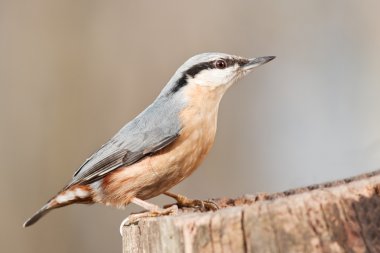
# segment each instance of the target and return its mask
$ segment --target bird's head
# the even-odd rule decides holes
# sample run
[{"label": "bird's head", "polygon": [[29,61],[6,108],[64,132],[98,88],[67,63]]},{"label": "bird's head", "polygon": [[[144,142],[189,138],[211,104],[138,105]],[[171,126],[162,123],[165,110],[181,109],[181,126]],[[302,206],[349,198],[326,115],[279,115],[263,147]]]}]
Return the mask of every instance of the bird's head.
[{"label": "bird's head", "polygon": [[206,87],[212,90],[219,87],[226,88],[224,90],[230,86],[241,77],[252,71],[253,69],[274,59],[274,56],[269,56],[253,58],[250,59],[232,55],[221,53],[204,53],[202,54],[196,55],[187,60],[177,71],[170,81],[168,86],[166,92],[173,93],[179,92],[181,90],[186,88],[186,86],[197,86]]}]

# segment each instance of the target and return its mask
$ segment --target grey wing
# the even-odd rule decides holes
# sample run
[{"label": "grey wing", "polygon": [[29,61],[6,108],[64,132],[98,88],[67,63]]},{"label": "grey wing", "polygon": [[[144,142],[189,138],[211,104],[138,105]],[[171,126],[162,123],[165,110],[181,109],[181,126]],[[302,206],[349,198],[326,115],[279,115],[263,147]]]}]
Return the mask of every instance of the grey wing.
[{"label": "grey wing", "polygon": [[171,143],[179,136],[178,133],[168,135],[168,134],[161,133],[161,137],[157,131],[150,131],[130,138],[134,138],[131,140],[126,140],[124,135],[118,134],[105,144],[84,163],[75,173],[71,182],[65,187],[67,188],[75,184],[87,184],[98,180],[102,178],[112,171],[122,166],[128,166],[133,164],[141,159],[158,151],[167,146]]},{"label": "grey wing", "polygon": [[159,96],[155,101],[139,115],[125,126],[109,141],[104,145],[85,162],[75,173],[72,180],[67,187],[77,183],[82,184],[90,183],[98,180],[102,178],[112,171],[122,166],[127,166],[137,162],[145,157],[158,151],[172,143],[178,137],[182,127],[178,116],[185,104],[180,97]]}]

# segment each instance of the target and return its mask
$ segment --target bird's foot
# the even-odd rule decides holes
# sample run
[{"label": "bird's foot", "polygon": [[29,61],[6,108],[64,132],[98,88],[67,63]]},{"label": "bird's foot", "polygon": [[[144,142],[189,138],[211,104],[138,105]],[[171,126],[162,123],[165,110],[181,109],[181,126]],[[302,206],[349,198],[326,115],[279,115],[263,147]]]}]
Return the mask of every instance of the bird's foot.
[{"label": "bird's foot", "polygon": [[146,212],[138,213],[131,214],[121,222],[119,230],[120,232],[121,237],[122,235],[123,227],[137,222],[141,219],[144,218],[151,217],[155,217],[167,215],[176,215],[178,212],[178,207],[177,205],[173,205],[169,207],[164,209],[158,207],[150,210]]},{"label": "bird's foot", "polygon": [[187,207],[196,208],[202,211],[214,211],[219,209],[219,206],[214,201],[210,200],[203,200],[191,199],[179,194],[174,194],[169,192],[165,192],[164,194],[175,199],[177,202],[176,204],[180,207]]}]

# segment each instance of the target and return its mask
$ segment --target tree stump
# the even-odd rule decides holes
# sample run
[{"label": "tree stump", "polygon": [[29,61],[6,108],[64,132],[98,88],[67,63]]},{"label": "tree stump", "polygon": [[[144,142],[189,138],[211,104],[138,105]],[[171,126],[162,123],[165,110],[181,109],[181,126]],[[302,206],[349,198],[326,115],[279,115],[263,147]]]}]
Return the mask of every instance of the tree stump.
[{"label": "tree stump", "polygon": [[131,224],[123,228],[123,252],[149,252],[155,253],[166,252],[263,252],[267,253],[326,252],[380,252],[380,170],[370,173],[347,179],[290,190],[281,193],[248,195],[235,199],[224,198],[215,200],[222,208],[218,211],[201,213],[187,208],[181,210],[180,215],[141,219],[137,224]]}]

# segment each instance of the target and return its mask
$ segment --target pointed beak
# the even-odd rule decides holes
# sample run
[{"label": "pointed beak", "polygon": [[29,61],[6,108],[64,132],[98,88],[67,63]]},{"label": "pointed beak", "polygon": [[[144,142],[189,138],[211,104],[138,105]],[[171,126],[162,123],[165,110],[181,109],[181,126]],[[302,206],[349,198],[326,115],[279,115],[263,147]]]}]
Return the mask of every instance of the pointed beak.
[{"label": "pointed beak", "polygon": [[265,57],[261,57],[249,59],[249,62],[243,65],[242,68],[245,71],[247,71],[264,64],[267,63],[272,60],[276,58],[275,56],[263,56]]}]

